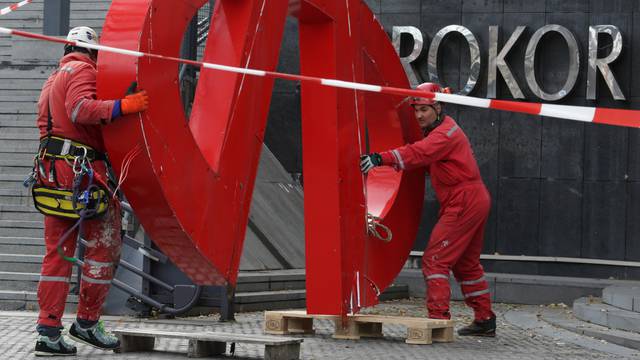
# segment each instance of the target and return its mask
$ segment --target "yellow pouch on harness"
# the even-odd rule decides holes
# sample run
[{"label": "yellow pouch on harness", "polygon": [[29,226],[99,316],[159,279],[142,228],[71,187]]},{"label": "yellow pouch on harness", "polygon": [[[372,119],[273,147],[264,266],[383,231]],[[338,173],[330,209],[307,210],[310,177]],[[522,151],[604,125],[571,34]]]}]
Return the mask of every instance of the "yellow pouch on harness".
[{"label": "yellow pouch on harness", "polygon": [[[39,212],[47,216],[52,216],[65,219],[76,220],[80,218],[79,212],[85,208],[84,204],[78,201],[76,203],[76,207],[73,206],[73,192],[70,190],[47,187],[39,184],[34,184],[32,188],[32,194],[34,201],[34,205]],[[89,208],[97,210],[84,219],[90,219],[102,216],[108,209],[109,195],[107,191],[101,188],[90,192]]]}]

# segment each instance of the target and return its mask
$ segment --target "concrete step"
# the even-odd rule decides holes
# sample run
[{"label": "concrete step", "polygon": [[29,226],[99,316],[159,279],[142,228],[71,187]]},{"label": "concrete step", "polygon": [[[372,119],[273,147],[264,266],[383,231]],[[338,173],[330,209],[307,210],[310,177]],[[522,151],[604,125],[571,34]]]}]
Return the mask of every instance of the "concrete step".
[{"label": "concrete step", "polygon": [[604,289],[603,288],[602,298],[604,303],[626,310],[640,313],[640,286],[610,286]]},{"label": "concrete step", "polygon": [[[4,101],[0,101],[0,106],[2,113],[17,113],[32,114],[30,113],[36,114],[38,110],[36,102],[30,101],[26,102],[10,101],[12,102]],[[5,81],[5,79],[2,80]]]},{"label": "concrete step", "polygon": [[[32,311],[38,311],[37,295],[37,291],[24,291],[4,290],[0,290],[0,310],[9,311],[21,310]],[[67,298],[67,302],[65,308],[65,312],[75,312],[77,308],[78,299],[77,295],[70,294]]]},{"label": "concrete step", "polygon": [[380,295],[379,300],[382,301],[395,300],[402,299],[406,299],[410,297],[409,292],[409,286],[405,284],[396,285],[394,284],[388,288]]},{"label": "concrete step", "polygon": [[41,228],[29,228],[7,227],[0,227],[0,237],[40,237],[44,238],[44,230]]},{"label": "concrete step", "polygon": [[9,220],[32,221],[37,221],[41,222],[44,220],[44,216],[38,212],[0,212],[0,220]]},{"label": "concrete step", "polygon": [[[1,121],[18,121],[31,124],[31,126],[36,126],[36,119],[33,115],[19,114],[8,114],[0,112],[0,125],[4,126]],[[21,91],[16,95],[24,95],[37,96],[39,93],[34,91],[32,95],[27,92]]]},{"label": "concrete step", "polygon": [[28,128],[22,127],[0,127],[0,139],[6,139],[11,140],[9,139],[21,140],[19,139],[28,140],[39,139],[39,129],[34,126]]},{"label": "concrete step", "polygon": [[21,183],[14,182],[12,188],[7,189],[5,188],[0,189],[0,204],[7,205],[14,205],[31,206],[33,203],[31,196],[28,189],[23,187]]},{"label": "concrete step", "polygon": [[40,273],[43,256],[41,255],[27,255],[5,254],[0,254],[0,272],[10,272],[33,273]]},{"label": "concrete step", "polygon": [[24,179],[31,171],[33,167],[33,165],[28,163],[23,163],[21,164],[6,166],[0,165],[0,174],[15,175],[22,175]]},{"label": "concrete step", "polygon": [[[44,83],[44,79],[4,79],[0,84],[0,90],[15,90],[19,89],[32,90],[41,90]],[[1,111],[6,113],[8,111]]]},{"label": "concrete step", "polygon": [[640,335],[632,332],[617,330],[583,321],[576,318],[572,312],[565,309],[553,308],[543,308],[540,313],[540,318],[544,321],[559,328],[571,331],[575,333],[629,348],[640,350]]},{"label": "concrete step", "polygon": [[36,138],[28,140],[19,140],[5,139],[0,142],[0,152],[25,153],[35,154],[37,152],[39,144],[39,140]]},{"label": "concrete step", "polygon": [[[49,77],[56,68],[51,66],[32,66],[28,67],[20,66],[8,66],[0,70],[0,78],[7,79],[25,79],[27,78],[45,80]],[[37,101],[39,97],[12,97],[3,93],[0,97],[0,101],[8,101],[13,99],[17,101],[26,101],[30,100]]]},{"label": "concrete step", "polygon": [[34,229],[43,229],[44,225],[42,221],[30,221],[10,220],[0,220],[0,228],[11,228]]},{"label": "concrete step", "polygon": [[236,293],[255,292],[261,292],[287,290],[301,290],[305,289],[305,274],[304,269],[295,269],[291,270],[261,271],[248,271],[240,272],[237,283]]},{"label": "concrete step", "polygon": [[[37,291],[38,281],[39,283],[40,273],[33,273],[4,271],[0,271],[0,290],[23,291]],[[74,284],[76,283],[76,277],[72,276],[71,279],[71,283]]]},{"label": "concrete step", "polygon": [[0,240],[0,255],[9,255],[13,254],[20,255],[44,255],[46,250],[43,239],[39,239],[40,241],[34,244],[22,243],[20,238],[1,237]]},{"label": "concrete step", "polygon": [[40,213],[31,205],[16,205],[4,204],[0,203],[0,212],[9,212],[30,213]]},{"label": "concrete step", "polygon": [[283,290],[279,291],[266,291],[258,292],[236,293],[235,298],[234,309],[239,312],[258,311],[268,309],[275,310],[279,309],[304,308],[306,303],[306,290]]},{"label": "concrete step", "polygon": [[[14,191],[16,195],[13,196],[27,196],[25,192],[29,190],[23,186],[23,182],[27,175],[25,174],[21,176],[17,175],[8,175],[0,174],[0,189]],[[10,178],[4,178],[6,177],[12,177]]]},{"label": "concrete step", "polygon": [[35,123],[35,117],[34,117],[27,120],[7,119],[0,119],[0,127],[11,127],[15,128],[19,127],[24,128],[31,128],[36,126]]},{"label": "concrete step", "polygon": [[33,162],[34,154],[20,154],[2,153],[0,156],[0,167],[19,167],[24,168],[22,167],[33,168]]},{"label": "concrete step", "polygon": [[640,334],[640,313],[625,310],[603,303],[601,298],[589,297],[582,297],[573,302],[573,311],[576,317],[581,320],[600,325],[613,329],[635,332]]},{"label": "concrete step", "polygon": [[4,152],[0,152],[0,166],[21,166],[24,164],[28,164],[32,166],[35,153],[26,153]]}]

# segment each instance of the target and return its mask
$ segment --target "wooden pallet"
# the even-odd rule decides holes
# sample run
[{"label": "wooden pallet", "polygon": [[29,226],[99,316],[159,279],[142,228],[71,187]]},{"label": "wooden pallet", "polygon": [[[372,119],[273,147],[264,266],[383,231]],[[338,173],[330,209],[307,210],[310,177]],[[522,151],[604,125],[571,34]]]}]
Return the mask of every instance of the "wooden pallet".
[{"label": "wooden pallet", "polygon": [[242,343],[261,344],[265,345],[264,359],[271,360],[298,360],[300,353],[300,345],[303,339],[295,338],[282,338],[273,336],[242,334],[218,332],[177,332],[152,329],[117,329],[112,331],[120,338],[121,345],[117,352],[140,352],[153,351],[156,338],[176,338],[189,340],[187,356],[199,358],[220,355],[226,353],[226,343]]},{"label": "wooden pallet", "polygon": [[453,330],[454,322],[450,320],[441,320],[424,318],[393,316],[369,315],[349,315],[344,326],[341,316],[325,315],[309,315],[303,310],[296,310],[292,311],[265,311],[265,319],[264,332],[268,334],[313,334],[315,331],[313,327],[313,319],[320,319],[332,320],[336,327],[332,338],[341,339],[360,339],[361,337],[378,338],[383,336],[382,329],[383,324],[403,325],[407,327],[406,344],[430,344],[434,342],[450,342],[454,340]]}]

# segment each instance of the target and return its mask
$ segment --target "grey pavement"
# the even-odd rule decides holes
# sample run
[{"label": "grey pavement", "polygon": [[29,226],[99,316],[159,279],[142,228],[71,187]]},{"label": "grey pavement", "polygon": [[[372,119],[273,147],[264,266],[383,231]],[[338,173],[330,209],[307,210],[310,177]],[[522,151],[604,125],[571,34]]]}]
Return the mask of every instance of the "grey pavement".
[{"label": "grey pavement", "polygon": [[[300,336],[305,339],[301,347],[301,359],[310,359],[468,359],[640,359],[640,355],[632,350],[566,331],[540,320],[539,307],[496,304],[495,310],[498,315],[498,336],[494,338],[457,337],[453,343],[436,343],[432,345],[409,345],[404,343],[405,328],[401,326],[385,326],[383,330],[385,336],[381,339],[352,341],[332,339],[333,325],[329,320],[315,320],[316,335]],[[103,317],[108,328],[149,328],[179,331],[193,330],[234,332],[246,334],[262,334],[263,322],[263,312],[237,314],[237,322],[219,323],[216,315],[168,320],[143,320],[125,317]],[[33,312],[0,312],[0,359],[34,359],[33,350],[35,342],[34,328],[37,314]],[[156,342],[155,352],[119,354],[101,351],[79,344],[76,359],[186,359],[187,340],[162,339]],[[366,312],[391,315],[426,316],[422,299],[411,299],[383,303]],[[260,359],[264,351],[262,346],[255,345],[237,344],[235,356],[226,355],[217,359]],[[452,309],[458,328],[470,321],[470,311],[461,303],[454,303]],[[66,328],[71,324],[73,317],[70,313],[63,321]]]}]

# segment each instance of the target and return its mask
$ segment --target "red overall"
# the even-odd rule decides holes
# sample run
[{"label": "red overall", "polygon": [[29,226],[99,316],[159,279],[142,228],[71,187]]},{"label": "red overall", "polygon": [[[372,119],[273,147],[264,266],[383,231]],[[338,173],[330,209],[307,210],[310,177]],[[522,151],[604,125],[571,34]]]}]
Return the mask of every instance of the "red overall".
[{"label": "red overall", "polygon": [[428,245],[423,257],[423,271],[427,285],[427,307],[430,318],[450,319],[449,305],[450,295],[449,274],[451,270],[460,285],[467,305],[474,309],[476,321],[482,321],[495,316],[491,309],[489,288],[480,261],[480,256],[483,245],[485,225],[490,211],[490,196],[483,182],[468,139],[453,119],[447,116],[440,125],[433,130],[422,140],[381,154],[383,165],[390,165],[399,170],[426,167],[430,175],[432,184],[441,207],[438,221],[432,232]]},{"label": "red overall", "polygon": [[[73,140],[91,147],[97,151],[104,152],[104,147],[100,126],[110,122],[114,101],[102,101],[96,99],[96,64],[86,54],[72,53],[61,58],[59,69],[50,76],[43,86],[38,105],[39,112],[37,122],[41,137],[47,136],[47,123],[49,108],[52,118],[52,135]],[[114,273],[114,266],[119,260],[121,245],[120,229],[121,225],[120,204],[116,201],[110,200],[108,212],[100,219],[86,220],[83,224],[83,237],[89,243],[85,251],[85,263],[83,268],[77,317],[86,320],[98,320]],[[38,299],[40,310],[38,325],[61,327],[61,320],[68,292],[73,265],[59,255],[56,248],[61,236],[74,225],[75,221],[46,216],[44,221],[46,252],[43,261],[38,292]],[[40,180],[45,184],[71,189],[74,177],[71,166],[62,159],[54,161],[57,184],[48,181],[52,161],[44,158],[43,162],[45,173]],[[107,169],[104,161],[95,161],[91,163],[94,170],[94,183],[101,185],[106,189]],[[73,256],[76,248],[77,231],[69,235],[63,246],[66,256]]]}]

